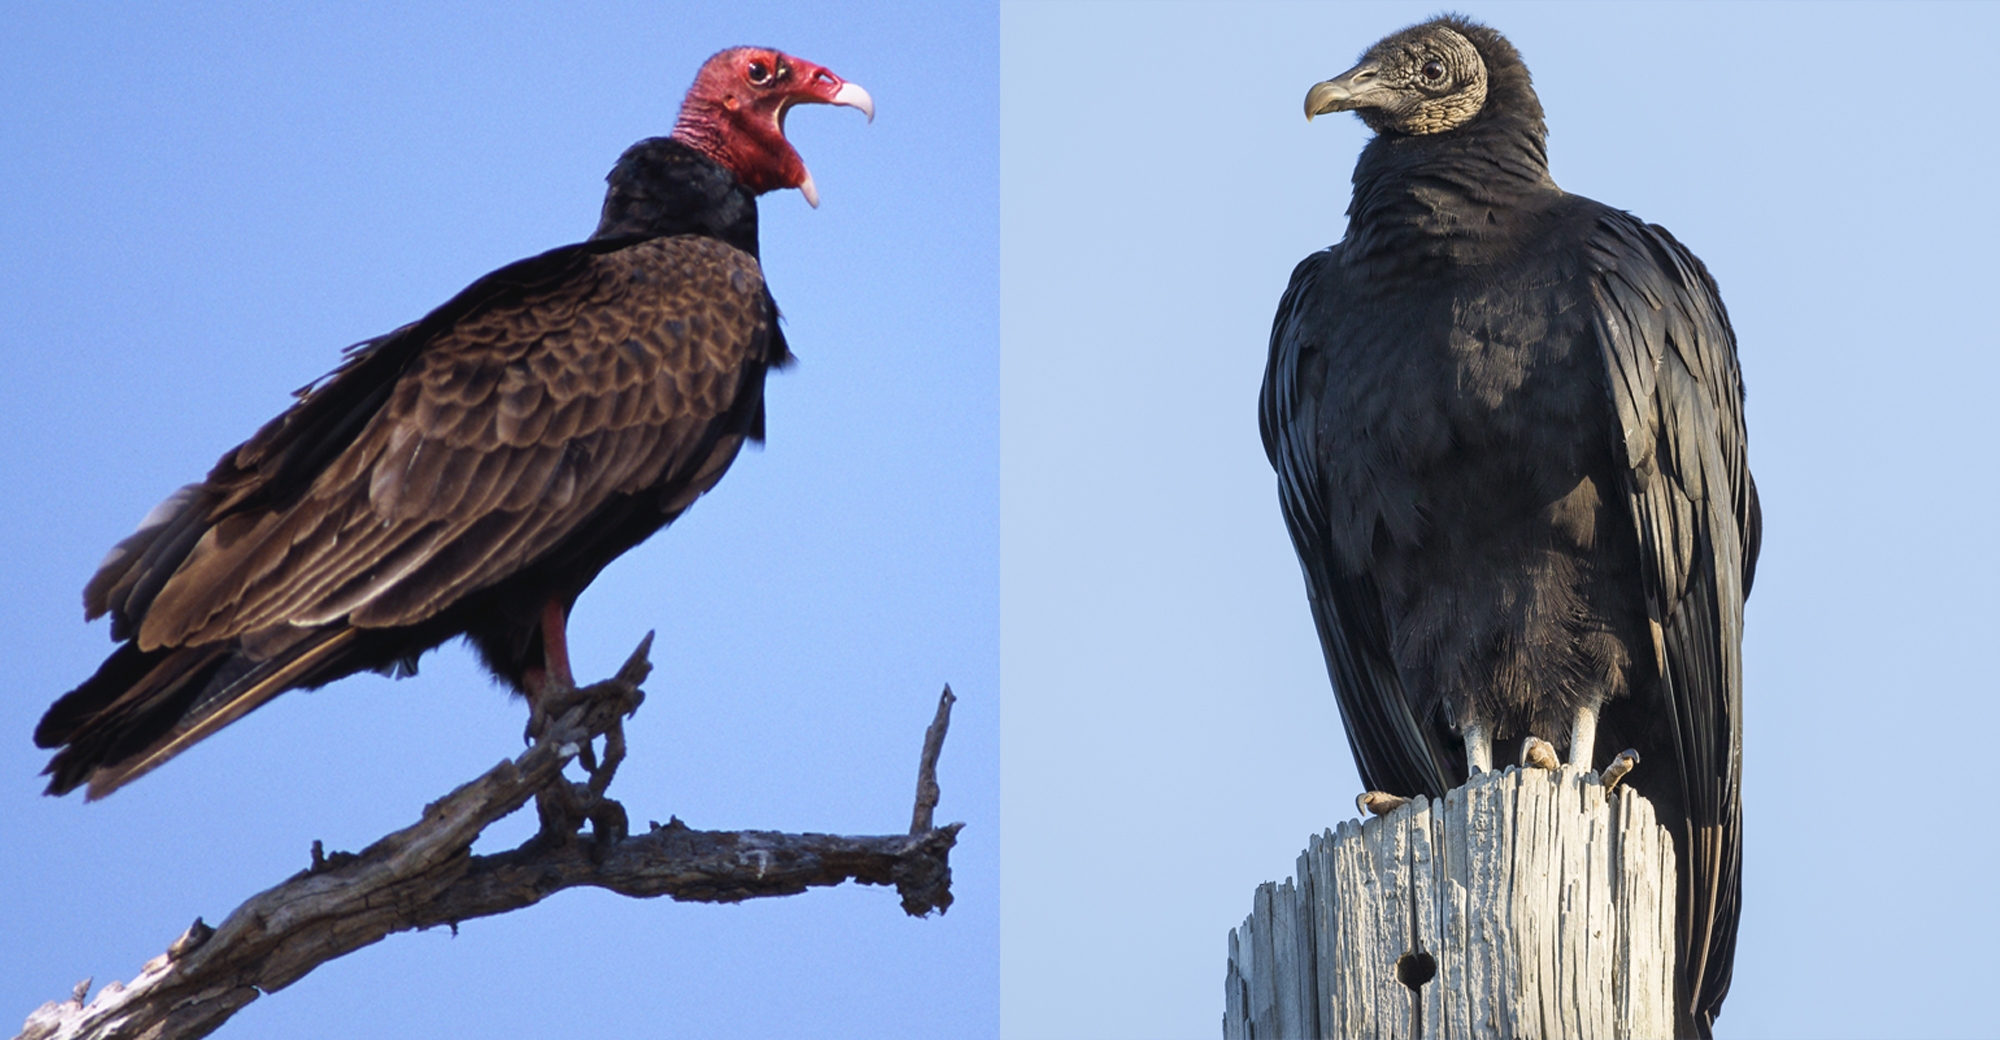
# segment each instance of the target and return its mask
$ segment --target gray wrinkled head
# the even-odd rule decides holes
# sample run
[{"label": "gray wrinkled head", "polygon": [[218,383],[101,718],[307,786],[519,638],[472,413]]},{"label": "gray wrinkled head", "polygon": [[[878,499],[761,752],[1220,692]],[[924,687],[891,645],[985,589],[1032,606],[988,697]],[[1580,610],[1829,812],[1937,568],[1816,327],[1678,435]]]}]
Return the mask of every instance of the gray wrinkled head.
[{"label": "gray wrinkled head", "polygon": [[1448,19],[1436,19],[1398,32],[1373,45],[1354,68],[1311,87],[1304,104],[1307,118],[1336,111],[1354,111],[1372,130],[1410,135],[1436,134],[1461,126],[1479,114],[1488,99],[1488,68],[1473,42]]}]

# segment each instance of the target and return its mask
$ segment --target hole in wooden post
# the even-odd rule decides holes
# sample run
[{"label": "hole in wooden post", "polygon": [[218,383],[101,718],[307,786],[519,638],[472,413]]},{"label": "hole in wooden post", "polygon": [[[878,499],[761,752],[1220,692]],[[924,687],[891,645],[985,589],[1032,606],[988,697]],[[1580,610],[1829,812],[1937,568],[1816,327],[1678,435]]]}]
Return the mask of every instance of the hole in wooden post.
[{"label": "hole in wooden post", "polygon": [[1430,953],[1422,951],[1412,953],[1407,953],[1400,957],[1396,965],[1397,979],[1414,992],[1436,977],[1436,961]]},{"label": "hole in wooden post", "polygon": [[1424,1037],[1423,1014],[1423,1001],[1420,988],[1436,975],[1436,962],[1432,955],[1422,950],[1420,945],[1416,951],[1403,954],[1396,963],[1396,974],[1399,981],[1408,988],[1411,994],[1410,1025],[1410,1036],[1415,1039]]}]

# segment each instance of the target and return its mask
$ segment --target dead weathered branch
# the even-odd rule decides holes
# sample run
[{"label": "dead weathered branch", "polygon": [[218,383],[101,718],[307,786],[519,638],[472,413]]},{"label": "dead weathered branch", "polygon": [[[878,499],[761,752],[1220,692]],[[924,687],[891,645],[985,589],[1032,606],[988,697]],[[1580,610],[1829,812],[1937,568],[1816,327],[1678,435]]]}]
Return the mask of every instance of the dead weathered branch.
[{"label": "dead weathered branch", "polygon": [[[622,807],[602,795],[622,749],[619,725],[644,699],[638,687],[649,671],[650,634],[614,678],[579,691],[529,749],[425,808],[421,821],[354,854],[324,853],[316,841],[310,868],[243,904],[212,930],[200,919],[128,984],[109,983],[87,1005],[88,980],[66,1001],[46,1003],[29,1016],[17,1040],[114,1037],[189,1038],[207,1035],[259,995],[284,988],[324,963],[397,932],[447,925],[526,907],[568,887],[598,887],[631,896],[720,903],[791,894],[848,881],[897,886],[905,911],[919,917],[951,905],[948,854],[962,825],[928,826],[937,796],[935,765],[953,698],[947,686],[921,755],[915,830],[906,835],[863,837],[754,831],[697,832],[676,819],[627,837]],[[541,795],[542,831],[517,849],[476,857],[469,850],[483,829]],[[588,783],[571,783],[562,773],[578,757],[593,775]],[[610,743],[600,769],[590,743],[602,736]],[[585,819],[592,824],[591,842],[575,840]]]},{"label": "dead weathered branch", "polygon": [[949,724],[951,708],[956,699],[948,684],[943,689],[933,721],[927,729],[920,759],[917,791],[910,833],[914,835],[930,831],[933,826],[933,813],[941,795],[935,773],[936,765]]}]

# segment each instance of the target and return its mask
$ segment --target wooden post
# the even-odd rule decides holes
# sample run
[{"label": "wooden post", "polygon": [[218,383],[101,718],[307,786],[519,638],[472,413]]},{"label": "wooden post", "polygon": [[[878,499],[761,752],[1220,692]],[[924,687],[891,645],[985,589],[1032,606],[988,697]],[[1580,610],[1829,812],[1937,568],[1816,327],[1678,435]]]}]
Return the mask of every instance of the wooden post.
[{"label": "wooden post", "polygon": [[1284,1040],[1323,1037],[1671,1037],[1676,869],[1671,841],[1646,800],[1624,785],[1607,797],[1595,774],[1565,766],[1557,770],[1517,769],[1485,773],[1447,794],[1441,807],[1420,797],[1389,815],[1314,836],[1298,861],[1296,878],[1259,886],[1251,915],[1230,934],[1223,1034],[1227,1040]]}]

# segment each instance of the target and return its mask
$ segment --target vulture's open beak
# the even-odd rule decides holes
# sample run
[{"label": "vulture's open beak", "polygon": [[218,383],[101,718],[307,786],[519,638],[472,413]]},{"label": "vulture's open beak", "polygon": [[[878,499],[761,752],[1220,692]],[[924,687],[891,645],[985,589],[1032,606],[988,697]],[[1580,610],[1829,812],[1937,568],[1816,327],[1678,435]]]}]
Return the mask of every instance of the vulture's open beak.
[{"label": "vulture's open beak", "polygon": [[1310,121],[1317,115],[1376,106],[1373,96],[1384,91],[1379,78],[1378,67],[1372,63],[1364,63],[1334,78],[1315,84],[1308,92],[1304,105],[1306,118]]}]

